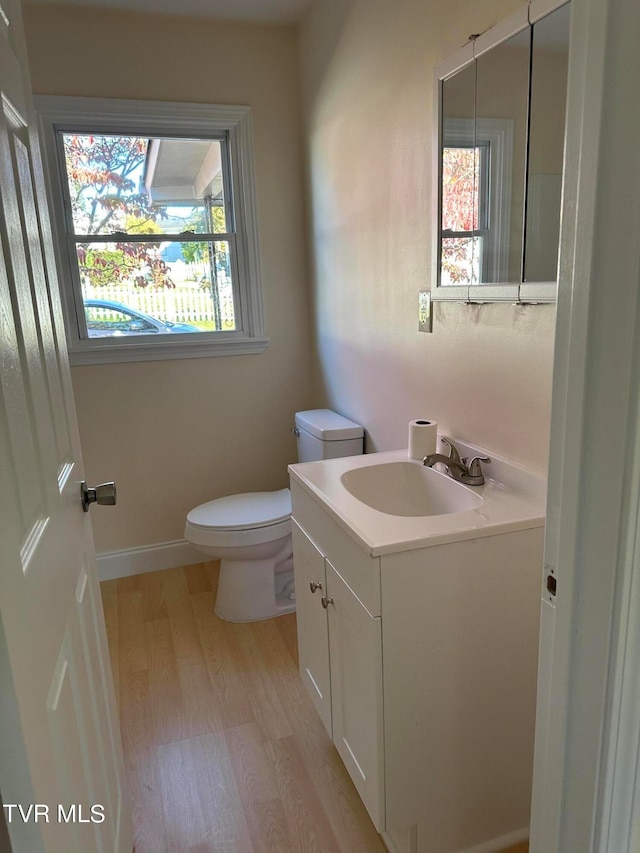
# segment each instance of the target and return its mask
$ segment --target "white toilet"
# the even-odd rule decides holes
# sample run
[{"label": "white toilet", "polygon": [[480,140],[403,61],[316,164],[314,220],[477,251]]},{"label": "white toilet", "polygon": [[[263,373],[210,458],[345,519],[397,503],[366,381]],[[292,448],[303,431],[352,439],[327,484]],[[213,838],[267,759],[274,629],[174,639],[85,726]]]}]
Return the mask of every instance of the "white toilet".
[{"label": "white toilet", "polygon": [[[248,493],[224,497],[199,505],[188,513],[184,538],[209,557],[221,560],[215,612],[222,619],[237,622],[263,620],[295,610],[291,529],[291,498],[289,488],[276,491]],[[361,454],[363,450],[363,427],[327,409],[317,409],[296,413],[295,422],[299,463]]]}]

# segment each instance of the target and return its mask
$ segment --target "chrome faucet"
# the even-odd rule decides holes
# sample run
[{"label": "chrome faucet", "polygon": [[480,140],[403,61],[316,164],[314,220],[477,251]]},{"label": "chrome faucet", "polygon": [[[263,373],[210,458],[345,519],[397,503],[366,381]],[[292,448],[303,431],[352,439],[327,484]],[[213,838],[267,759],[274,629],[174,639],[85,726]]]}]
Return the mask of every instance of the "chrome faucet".
[{"label": "chrome faucet", "polygon": [[491,463],[490,457],[473,457],[467,467],[467,458],[461,458],[456,446],[444,437],[440,438],[449,448],[449,455],[437,453],[430,454],[424,457],[423,465],[430,467],[437,463],[443,463],[447,468],[449,475],[455,480],[466,485],[473,486],[483,485],[485,481],[480,463]]}]

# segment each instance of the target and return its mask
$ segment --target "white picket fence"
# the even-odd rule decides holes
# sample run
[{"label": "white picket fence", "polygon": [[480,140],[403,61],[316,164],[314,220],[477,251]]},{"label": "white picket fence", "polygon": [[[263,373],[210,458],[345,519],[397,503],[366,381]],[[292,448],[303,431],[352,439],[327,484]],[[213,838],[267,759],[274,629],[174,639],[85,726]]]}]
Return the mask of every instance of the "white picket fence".
[{"label": "white picket fence", "polygon": [[[82,288],[84,300],[94,299],[114,301],[157,318],[172,322],[187,323],[211,329],[214,322],[214,309],[211,290],[194,287],[156,288],[149,287],[145,288],[117,285],[95,286],[85,283]],[[223,331],[235,329],[232,291],[230,283],[220,286],[220,302]],[[107,319],[109,309],[105,309],[105,318],[99,317],[99,309],[96,309],[96,319]]]}]

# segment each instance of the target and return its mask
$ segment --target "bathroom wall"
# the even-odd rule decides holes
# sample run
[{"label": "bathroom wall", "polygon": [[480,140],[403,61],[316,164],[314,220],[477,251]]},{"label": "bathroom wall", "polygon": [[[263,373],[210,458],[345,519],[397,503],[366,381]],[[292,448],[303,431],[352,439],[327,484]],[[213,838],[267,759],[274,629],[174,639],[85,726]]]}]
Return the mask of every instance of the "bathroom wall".
[{"label": "bathroom wall", "polygon": [[[33,86],[36,93],[250,104],[253,108],[259,220],[270,347],[263,355],[75,367],[73,377],[88,480],[116,479],[119,489],[119,506],[92,513],[98,552],[181,538],[184,513],[195,503],[233,491],[276,488],[286,484],[286,463],[294,458],[296,448],[288,430],[295,410],[325,404],[365,424],[368,451],[406,446],[406,422],[416,416],[434,417],[447,432],[478,442],[543,472],[547,460],[554,306],[436,305],[433,335],[417,333],[417,292],[432,282],[431,158],[435,129],[433,119],[433,66],[467,40],[521,6],[521,0],[396,0],[320,0],[306,17],[298,43],[295,27],[234,24],[70,6],[24,5]],[[309,233],[314,245],[306,268],[298,84],[302,79],[310,196]],[[313,302],[313,327],[308,322],[308,296]]]},{"label": "bathroom wall", "polygon": [[433,335],[417,332],[417,293],[433,283],[431,243],[436,225],[431,208],[433,147],[436,141],[433,101],[433,66],[466,42],[469,34],[482,32],[523,5],[522,0],[396,0],[323,0],[314,4],[302,27],[300,50],[309,170],[312,291],[315,347],[314,380],[318,400],[366,425],[368,451],[406,447],[406,422],[418,416],[435,418],[446,432],[479,443],[543,473],[547,464],[555,306],[474,305],[436,304]]},{"label": "bathroom wall", "polygon": [[302,154],[295,28],[287,26],[234,24],[73,6],[25,5],[24,12],[33,86],[36,93],[250,105],[253,109],[257,200],[269,346],[264,354],[258,355],[75,367],[72,372],[87,478],[92,483],[114,478],[118,487],[118,506],[92,512],[97,550],[102,552],[182,538],[185,513],[199,502],[233,492],[280,488],[287,484],[286,465],[295,459],[295,443],[289,432],[295,411],[315,403],[310,390],[310,356],[301,160]]}]

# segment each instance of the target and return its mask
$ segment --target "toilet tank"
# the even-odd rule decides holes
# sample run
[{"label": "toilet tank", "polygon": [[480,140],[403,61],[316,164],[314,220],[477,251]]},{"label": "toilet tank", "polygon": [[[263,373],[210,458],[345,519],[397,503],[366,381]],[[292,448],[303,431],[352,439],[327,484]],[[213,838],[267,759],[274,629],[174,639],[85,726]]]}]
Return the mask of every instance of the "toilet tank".
[{"label": "toilet tank", "polygon": [[316,409],[296,413],[295,420],[299,463],[363,454],[364,430],[362,426],[328,409]]}]

